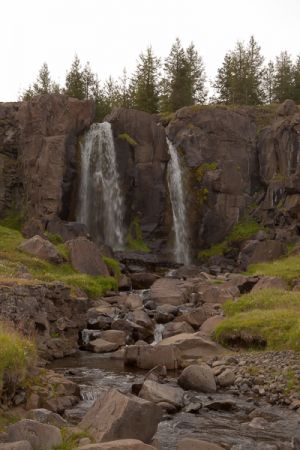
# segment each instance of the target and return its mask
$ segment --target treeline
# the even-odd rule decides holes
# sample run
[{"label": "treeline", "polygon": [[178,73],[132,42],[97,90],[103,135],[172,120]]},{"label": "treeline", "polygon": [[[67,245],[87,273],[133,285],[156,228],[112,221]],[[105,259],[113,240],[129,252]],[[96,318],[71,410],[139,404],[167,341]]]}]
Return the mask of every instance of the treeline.
[{"label": "treeline", "polygon": [[80,99],[94,99],[96,103],[97,119],[101,119],[115,107],[134,108],[152,113],[161,112],[172,112],[184,106],[209,103],[237,104],[254,105],[258,104],[280,102],[289,97],[300,104],[300,55],[293,61],[291,57],[287,51],[281,52],[274,62],[270,61],[266,64],[259,45],[252,36],[247,44],[238,41],[233,49],[225,55],[222,66],[218,69],[216,79],[211,84],[216,94],[208,99],[207,81],[203,60],[192,42],[186,49],[177,38],[172,46],[169,54],[163,61],[155,55],[151,47],[147,48],[146,52],[139,55],[134,73],[129,77],[125,68],[117,81],[111,77],[102,84],[87,62],[83,67],[77,55],[66,75],[65,84],[61,86],[52,80],[47,63],[43,64],[36,80],[20,97],[25,101],[36,95],[48,93],[62,93]]}]

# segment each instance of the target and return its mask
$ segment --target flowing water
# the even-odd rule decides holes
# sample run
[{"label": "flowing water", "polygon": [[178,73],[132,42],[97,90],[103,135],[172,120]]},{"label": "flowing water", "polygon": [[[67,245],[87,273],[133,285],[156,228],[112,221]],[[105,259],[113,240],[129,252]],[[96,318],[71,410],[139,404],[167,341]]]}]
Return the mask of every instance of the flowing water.
[{"label": "flowing water", "polygon": [[167,142],[169,150],[170,159],[168,165],[168,184],[172,208],[175,237],[175,246],[174,250],[176,262],[186,264],[190,264],[190,252],[188,234],[188,224],[186,210],[186,204],[184,192],[182,170],[179,157],[175,146],[167,139]]},{"label": "flowing water", "polygon": [[85,135],[81,147],[81,177],[79,197],[79,208],[77,220],[85,224],[94,240],[105,243],[110,246],[115,250],[122,249],[124,244],[124,231],[123,227],[124,209],[124,202],[121,191],[113,136],[110,122],[94,123]]},{"label": "flowing water", "polygon": [[[155,438],[159,441],[162,450],[175,450],[178,441],[186,437],[191,437],[221,444],[232,450],[290,450],[294,448],[291,444],[292,437],[298,434],[300,419],[300,414],[286,408],[267,405],[263,400],[259,401],[243,396],[238,397],[229,393],[203,394],[191,391],[185,391],[185,405],[192,406],[202,404],[202,408],[197,412],[191,413],[184,410],[173,415],[166,414],[159,425]],[[125,393],[131,392],[131,383],[141,383],[145,375],[144,372],[124,368],[123,361],[110,359],[109,355],[102,355],[85,352],[80,352],[75,356],[51,362],[51,368],[63,374],[80,385],[82,401],[64,413],[68,421],[77,424],[102,391],[114,387]],[[167,382],[176,387],[176,379],[169,376]],[[253,414],[253,410],[258,412]]]}]

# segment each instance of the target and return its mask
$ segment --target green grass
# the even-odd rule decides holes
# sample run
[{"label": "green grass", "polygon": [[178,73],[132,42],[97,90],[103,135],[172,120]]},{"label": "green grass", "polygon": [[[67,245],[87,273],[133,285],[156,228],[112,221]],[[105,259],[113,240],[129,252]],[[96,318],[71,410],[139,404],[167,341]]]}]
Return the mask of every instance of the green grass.
[{"label": "green grass", "polygon": [[146,253],[150,251],[148,245],[144,242],[141,228],[139,220],[136,216],[132,221],[130,225],[128,233],[126,238],[127,246],[128,250],[129,250]]},{"label": "green grass", "polygon": [[270,262],[253,264],[248,267],[247,273],[253,275],[258,275],[273,276],[280,277],[288,282],[291,282],[296,279],[300,277],[300,254],[298,255],[293,255],[281,258],[277,260]]},{"label": "green grass", "polygon": [[67,428],[63,428],[61,429],[63,441],[61,445],[57,446],[54,447],[54,450],[73,450],[78,447],[78,443],[80,439],[88,437],[90,438],[90,436],[85,432],[84,431],[70,434],[70,432]]},{"label": "green grass", "polygon": [[134,146],[138,145],[138,143],[127,133],[121,133],[123,134],[119,134],[118,138],[127,142],[129,145]]},{"label": "green grass", "polygon": [[36,348],[33,342],[29,339],[24,337],[7,324],[0,322],[0,397],[3,389],[13,391],[25,378],[28,370],[36,360]]},{"label": "green grass", "polygon": [[22,221],[22,216],[19,211],[17,211],[13,209],[11,209],[6,212],[4,217],[0,220],[0,224],[1,226],[21,231]]},{"label": "green grass", "polygon": [[[256,337],[253,342],[265,341],[267,350],[293,350],[300,351],[300,293],[288,291],[283,291],[275,289],[268,289],[247,294],[234,301],[228,301],[223,306],[226,318],[215,330],[215,337],[217,341],[224,345],[232,343],[234,341],[241,341],[246,342],[245,336]],[[251,337],[249,341],[251,345]]]},{"label": "green grass", "polygon": [[[16,277],[21,266],[25,266],[35,280],[44,282],[61,281],[72,287],[81,289],[92,297],[102,296],[108,290],[117,290],[117,282],[115,278],[111,277],[106,277],[94,276],[78,273],[69,263],[59,264],[52,264],[44,260],[37,258],[31,256],[18,250],[18,247],[24,239],[19,231],[0,226],[0,276],[5,277]],[[67,259],[67,250],[64,244],[57,244],[56,246],[59,252]]]},{"label": "green grass", "polygon": [[245,218],[238,223],[237,223],[224,241],[220,243],[212,245],[210,248],[202,250],[198,253],[198,258],[202,260],[206,260],[213,256],[219,256],[223,255],[230,250],[233,243],[238,243],[248,239],[262,229],[260,225],[252,218]]},{"label": "green grass", "polygon": [[114,277],[119,281],[121,276],[121,270],[119,261],[115,260],[114,258],[110,258],[105,256],[102,256],[102,258],[104,262],[112,271]]}]

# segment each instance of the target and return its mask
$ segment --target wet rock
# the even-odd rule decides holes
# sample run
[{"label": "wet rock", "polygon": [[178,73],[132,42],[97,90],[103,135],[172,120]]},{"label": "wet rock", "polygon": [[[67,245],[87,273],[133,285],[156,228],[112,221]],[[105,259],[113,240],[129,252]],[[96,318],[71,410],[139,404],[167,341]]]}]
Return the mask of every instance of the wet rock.
[{"label": "wet rock", "polygon": [[220,446],[221,445],[216,444],[206,441],[189,438],[187,438],[180,441],[177,445],[176,450],[224,450],[224,447]]},{"label": "wet rock", "polygon": [[165,366],[167,370],[176,370],[180,365],[180,352],[175,346],[169,345],[160,346],[160,345],[153,346],[147,345],[135,345],[133,346],[127,346],[125,349],[125,364],[138,367],[138,368],[150,370],[156,366]]},{"label": "wet rock", "polygon": [[95,353],[105,353],[112,352],[118,349],[121,346],[117,343],[113,343],[101,338],[98,338],[90,342],[88,346],[89,350]]},{"label": "wet rock", "polygon": [[199,307],[190,312],[179,315],[174,321],[179,322],[183,321],[187,323],[193,327],[194,329],[198,330],[201,325],[206,321],[208,317],[206,309],[202,307]]},{"label": "wet rock", "polygon": [[63,262],[63,257],[59,253],[56,248],[52,243],[38,235],[37,235],[23,242],[18,248],[20,250],[24,252],[34,256],[48,261],[52,263],[59,264]]},{"label": "wet rock", "polygon": [[135,294],[131,294],[127,296],[124,303],[127,308],[131,310],[134,310],[143,306],[143,303],[139,295]]},{"label": "wet rock", "polygon": [[185,406],[184,410],[188,413],[198,413],[202,407],[202,403],[200,402],[190,402]]},{"label": "wet rock", "polygon": [[110,342],[120,345],[118,346],[122,346],[126,344],[126,334],[124,331],[118,330],[107,330],[101,332],[101,338],[109,342]]},{"label": "wet rock", "polygon": [[122,439],[114,441],[106,442],[102,443],[90,444],[78,447],[76,450],[155,450],[155,448],[140,441],[135,439]]},{"label": "wet rock", "polygon": [[87,312],[87,319],[88,327],[92,329],[103,330],[107,330],[110,328],[113,321],[118,315],[120,311],[118,308],[111,306],[97,306],[99,307],[90,308]]},{"label": "wet rock", "polygon": [[218,384],[222,387],[227,387],[232,385],[233,384],[234,384],[235,379],[235,375],[233,371],[229,369],[225,369],[220,375],[218,375],[216,379]]},{"label": "wet rock", "polygon": [[60,416],[60,415],[46,409],[42,408],[38,409],[34,409],[28,412],[27,417],[27,419],[35,420],[36,421],[58,427],[63,427],[67,425],[67,421]]},{"label": "wet rock", "polygon": [[119,439],[139,439],[145,442],[149,442],[156,431],[159,422],[162,416],[162,412],[160,408],[153,403],[131,395],[125,395],[115,389],[111,389],[100,396],[81,421],[79,427],[88,432],[93,438],[99,442]]},{"label": "wet rock", "polygon": [[131,320],[144,328],[152,330],[153,328],[153,323],[146,312],[141,309],[140,309],[132,312],[131,316],[132,318]]},{"label": "wet rock", "polygon": [[178,379],[178,384],[185,389],[189,389],[194,390],[200,392],[205,392],[209,393],[212,392],[216,392],[217,388],[213,372],[209,366],[205,364],[198,365],[191,365],[185,368],[182,372]]},{"label": "wet rock", "polygon": [[9,426],[7,431],[8,433],[8,440],[12,442],[20,440],[24,440],[30,442],[33,450],[38,450],[42,448],[44,450],[50,450],[54,447],[62,444],[62,438],[60,430],[57,427],[32,420],[28,419],[24,419],[14,424]]},{"label": "wet rock", "polygon": [[66,244],[69,250],[69,255],[71,263],[74,269],[81,273],[85,273],[91,275],[109,276],[109,272],[106,266],[101,257],[100,249],[98,248],[96,244],[84,237],[80,237],[69,241]]},{"label": "wet rock", "polygon": [[203,403],[203,407],[210,409],[208,410],[221,411],[233,411],[237,409],[237,404],[234,400],[230,399],[218,400]]},{"label": "wet rock", "polygon": [[183,406],[183,402],[184,392],[181,388],[171,386],[167,384],[158,383],[152,380],[146,380],[143,384],[142,388],[139,394],[139,398],[140,397],[155,403],[166,402],[170,404],[175,406],[175,408],[179,409]]}]

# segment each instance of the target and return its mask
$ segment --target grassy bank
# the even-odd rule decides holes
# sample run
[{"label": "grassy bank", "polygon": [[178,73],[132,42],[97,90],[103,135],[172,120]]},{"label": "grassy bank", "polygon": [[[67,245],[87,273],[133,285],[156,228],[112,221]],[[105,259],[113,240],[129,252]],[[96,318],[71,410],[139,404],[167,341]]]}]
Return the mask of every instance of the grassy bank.
[{"label": "grassy bank", "polygon": [[300,255],[292,255],[285,257],[281,258],[272,262],[264,263],[259,263],[250,265],[248,269],[248,273],[252,275],[257,275],[274,276],[284,278],[287,282],[291,282],[296,279],[300,277]]},{"label": "grassy bank", "polygon": [[25,378],[29,369],[36,360],[36,349],[34,344],[30,339],[26,338],[20,334],[9,325],[3,322],[0,322],[0,397],[6,393],[13,393],[15,389]]},{"label": "grassy bank", "polygon": [[[103,294],[108,290],[113,290],[117,289],[117,280],[113,277],[108,277],[92,276],[85,274],[81,274],[75,271],[69,263],[59,264],[53,264],[38,258],[33,257],[18,250],[18,247],[24,239],[20,231],[0,225],[0,277],[17,277],[19,272],[25,267],[32,276],[34,280],[47,282],[56,281],[61,281],[72,287],[81,289],[93,298]],[[67,256],[67,250],[63,243],[57,243],[56,247],[63,256]]]},{"label": "grassy bank", "polygon": [[215,337],[217,341],[224,345],[236,345],[248,347],[264,347],[269,350],[293,350],[300,351],[300,296],[299,292],[284,291],[273,289],[264,290],[247,294],[234,301],[228,301],[223,306],[226,318],[215,330]]}]

